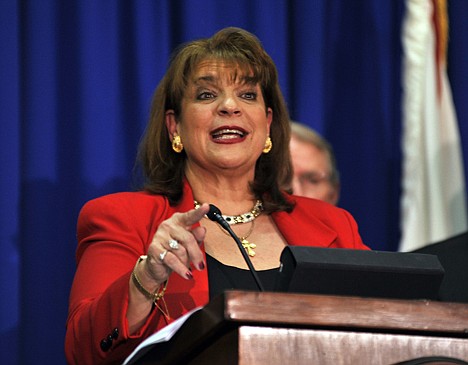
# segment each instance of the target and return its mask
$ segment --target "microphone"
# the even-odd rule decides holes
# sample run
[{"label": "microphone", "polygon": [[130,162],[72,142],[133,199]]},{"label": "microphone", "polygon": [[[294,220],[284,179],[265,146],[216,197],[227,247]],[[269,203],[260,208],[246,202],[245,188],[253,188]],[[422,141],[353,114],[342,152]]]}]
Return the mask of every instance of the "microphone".
[{"label": "microphone", "polygon": [[221,227],[225,229],[235,241],[237,245],[240,250],[243,257],[260,291],[265,291],[263,286],[259,278],[247,253],[243,247],[241,242],[237,235],[233,231],[230,226],[222,216],[221,212],[214,204],[209,204],[210,209],[208,213],[206,214],[209,219],[221,225]]}]

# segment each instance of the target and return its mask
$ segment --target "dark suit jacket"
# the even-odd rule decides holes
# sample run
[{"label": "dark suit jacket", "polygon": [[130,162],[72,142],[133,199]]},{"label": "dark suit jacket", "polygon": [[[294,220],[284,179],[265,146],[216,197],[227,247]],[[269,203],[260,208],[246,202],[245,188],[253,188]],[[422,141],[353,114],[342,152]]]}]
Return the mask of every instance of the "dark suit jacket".
[{"label": "dark suit jacket", "polygon": [[441,242],[430,245],[414,251],[414,252],[437,255],[445,271],[439,294],[441,301],[458,302],[463,302],[468,303],[468,231],[459,235],[450,238]]},{"label": "dark suit jacket", "polygon": [[[142,340],[167,324],[165,318],[155,309],[137,334],[129,335],[126,320],[130,274],[139,256],[145,254],[159,224],[177,212],[185,212],[194,208],[194,200],[190,186],[186,183],[184,189],[184,198],[180,204],[172,207],[165,198],[143,192],[119,193],[106,196],[90,201],[83,207],[79,217],[77,230],[78,246],[76,255],[78,264],[71,292],[65,347],[67,359],[70,364],[121,363]],[[344,210],[320,201],[301,197],[291,197],[297,203],[292,213],[282,212],[271,214],[279,230],[290,245],[309,245],[340,248],[367,249],[360,237],[356,223],[352,216]],[[186,280],[177,275],[172,275],[169,281],[165,299],[172,318],[177,318],[193,308],[207,304],[209,299],[207,271],[193,270],[194,280]],[[101,341],[114,333],[115,328],[119,334],[112,341],[112,346],[104,352],[100,345]]]}]

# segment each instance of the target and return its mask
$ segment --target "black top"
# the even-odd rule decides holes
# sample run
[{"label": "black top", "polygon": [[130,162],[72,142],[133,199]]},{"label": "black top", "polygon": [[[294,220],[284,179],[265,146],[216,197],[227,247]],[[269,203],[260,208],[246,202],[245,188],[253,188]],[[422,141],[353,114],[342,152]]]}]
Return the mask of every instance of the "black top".
[{"label": "black top", "polygon": [[[259,291],[259,290],[250,270],[225,265],[220,262],[209,255],[206,255],[207,261],[209,286],[210,300],[219,294],[223,293],[225,290],[234,289]],[[257,275],[266,291],[275,291],[276,283],[279,273],[278,268],[274,269],[257,271]]]}]

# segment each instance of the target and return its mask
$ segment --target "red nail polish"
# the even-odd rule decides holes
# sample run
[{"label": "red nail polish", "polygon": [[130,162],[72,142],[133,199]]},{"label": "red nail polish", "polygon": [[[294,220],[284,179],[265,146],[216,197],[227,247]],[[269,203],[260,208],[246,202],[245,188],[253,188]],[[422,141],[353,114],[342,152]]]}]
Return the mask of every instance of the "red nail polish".
[{"label": "red nail polish", "polygon": [[193,278],[193,275],[191,271],[190,270],[186,272],[186,278],[190,280],[194,279]]},{"label": "red nail polish", "polygon": [[200,270],[202,270],[206,267],[205,266],[204,262],[200,262],[198,266]]}]

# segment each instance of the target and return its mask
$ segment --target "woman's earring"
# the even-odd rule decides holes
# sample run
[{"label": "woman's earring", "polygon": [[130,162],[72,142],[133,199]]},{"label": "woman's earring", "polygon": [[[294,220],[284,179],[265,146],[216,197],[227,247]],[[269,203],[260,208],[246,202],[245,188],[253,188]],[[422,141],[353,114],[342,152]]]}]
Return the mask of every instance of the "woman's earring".
[{"label": "woman's earring", "polygon": [[270,137],[267,137],[263,151],[264,154],[265,152],[265,154],[269,153],[272,148],[272,142]]},{"label": "woman's earring", "polygon": [[179,135],[174,135],[172,142],[172,146],[173,150],[177,153],[181,153],[184,147],[181,141],[181,139]]}]

